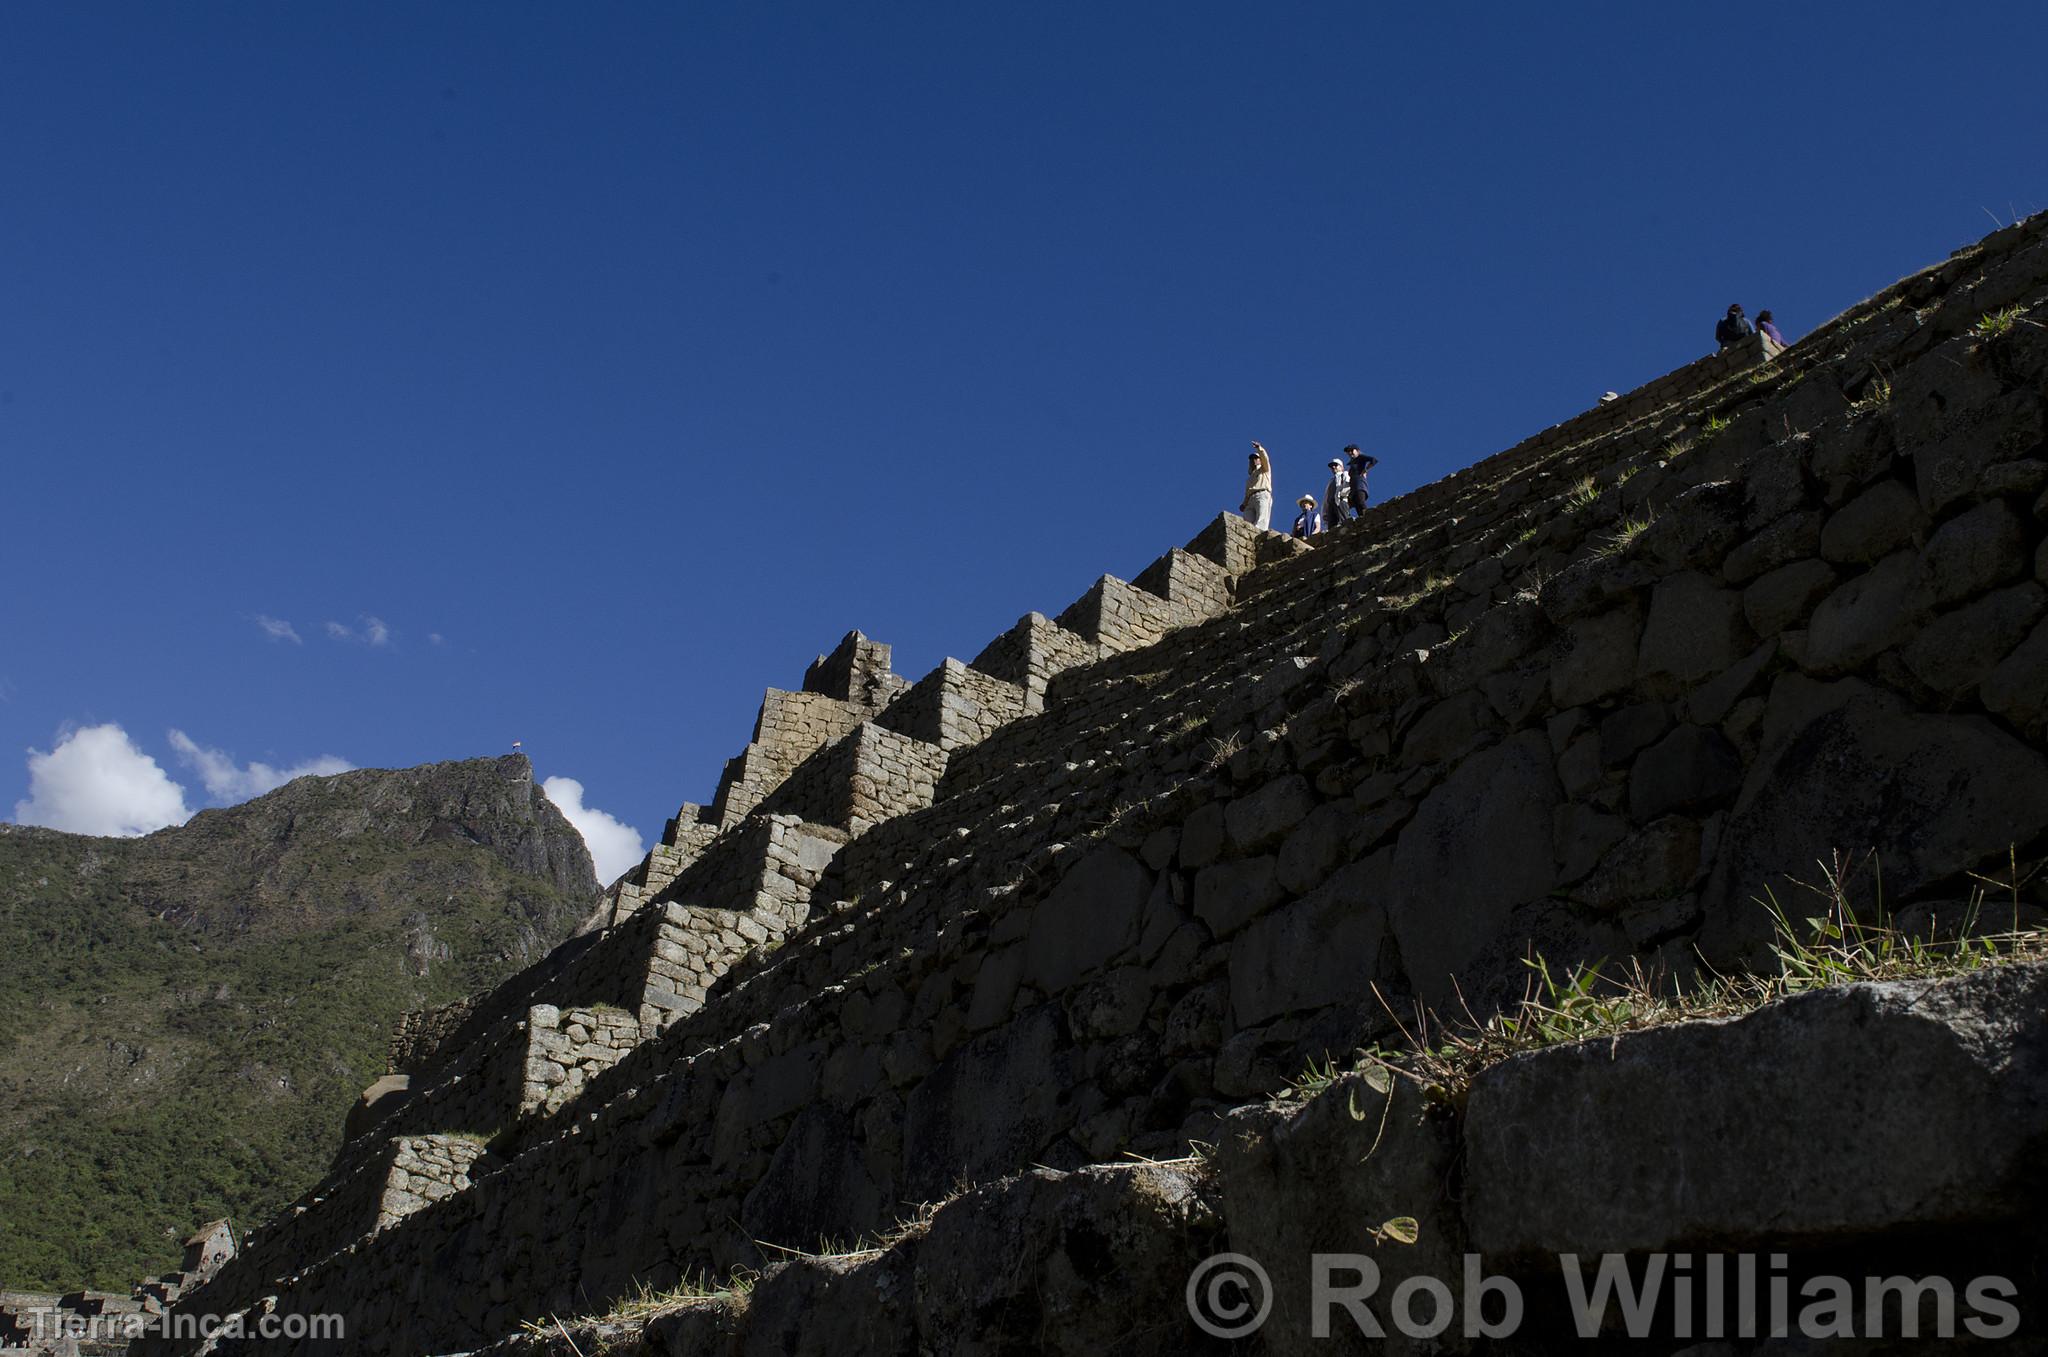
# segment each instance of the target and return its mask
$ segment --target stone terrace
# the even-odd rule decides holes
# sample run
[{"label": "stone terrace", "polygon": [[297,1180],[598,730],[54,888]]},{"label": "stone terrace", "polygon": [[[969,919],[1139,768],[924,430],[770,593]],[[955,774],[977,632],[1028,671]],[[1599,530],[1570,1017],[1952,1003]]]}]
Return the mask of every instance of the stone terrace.
[{"label": "stone terrace", "polygon": [[[1555,962],[1632,955],[1672,975],[1756,956],[1767,932],[1751,896],[1834,850],[1879,851],[1894,907],[1947,919],[1970,894],[1969,873],[2040,856],[2048,823],[2047,511],[2048,233],[2038,219],[2006,230],[1854,308],[1780,355],[1721,354],[1372,511],[1309,549],[1226,516],[1126,584],[1107,575],[1053,621],[1033,613],[976,657],[905,685],[857,632],[812,670],[839,710],[779,744],[769,702],[717,816],[679,815],[669,846],[684,863],[659,886],[652,854],[603,937],[471,1011],[430,1086],[350,1147],[415,1133],[494,1129],[493,1168],[353,1246],[251,1248],[187,1306],[223,1314],[271,1297],[287,1311],[342,1310],[386,1352],[452,1351],[505,1333],[524,1317],[587,1311],[697,1269],[759,1263],[756,1241],[799,1246],[881,1230],[912,1204],[1037,1164],[1064,1169],[1214,1140],[1232,1107],[1278,1090],[1309,1061],[1385,1036],[1389,1001],[1485,1007],[1519,990],[1531,946]],[[677,908],[778,920],[724,953],[697,1006],[642,1025],[643,1040],[554,1106],[522,1116],[499,1087],[500,1121],[450,1089],[488,1087],[485,1031],[524,1056],[533,1005],[577,1006],[646,986]],[[743,784],[752,806],[710,839],[684,832],[730,813]],[[2009,306],[2022,314],[2000,334],[1977,333],[1980,317]]]}]

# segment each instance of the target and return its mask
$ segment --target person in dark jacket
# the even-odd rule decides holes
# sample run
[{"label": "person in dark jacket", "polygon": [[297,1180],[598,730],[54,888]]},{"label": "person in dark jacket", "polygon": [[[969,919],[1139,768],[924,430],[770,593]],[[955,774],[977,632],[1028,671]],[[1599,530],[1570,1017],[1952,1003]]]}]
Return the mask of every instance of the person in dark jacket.
[{"label": "person in dark jacket", "polygon": [[1346,445],[1344,451],[1347,457],[1350,492],[1350,500],[1353,516],[1362,517],[1369,502],[1367,475],[1370,469],[1378,464],[1378,458],[1362,453],[1358,445]]},{"label": "person in dark jacket", "polygon": [[1317,507],[1317,502],[1314,496],[1304,494],[1297,502],[1301,509],[1294,521],[1292,535],[1297,538],[1305,539],[1322,531],[1322,520]]},{"label": "person in dark jacket", "polygon": [[1755,333],[1740,304],[1731,304],[1726,314],[1717,325],[1715,334],[1718,345],[1723,348],[1738,344]]},{"label": "person in dark jacket", "polygon": [[1785,346],[1786,342],[1774,323],[1772,311],[1767,309],[1760,311],[1756,320],[1756,329],[1781,348]]}]

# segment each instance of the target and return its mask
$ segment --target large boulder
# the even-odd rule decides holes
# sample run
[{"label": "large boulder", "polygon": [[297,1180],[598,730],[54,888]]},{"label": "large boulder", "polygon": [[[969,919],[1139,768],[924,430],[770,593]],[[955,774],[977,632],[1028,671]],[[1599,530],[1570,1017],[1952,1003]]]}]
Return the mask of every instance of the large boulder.
[{"label": "large boulder", "polygon": [[1552,843],[1552,812],[1562,799],[1546,735],[1529,730],[1468,759],[1426,797],[1396,842],[1388,894],[1389,917],[1412,987],[1427,1003],[1449,1012],[1456,996],[1452,981],[1498,936],[1517,904],[1544,897],[1558,882]]},{"label": "large boulder", "polygon": [[[1416,1351],[1421,1346],[1399,1335],[1386,1304],[1397,1286],[1412,1276],[1432,1277],[1457,1285],[1464,1243],[1459,1211],[1450,1189],[1457,1148],[1454,1122],[1446,1107],[1430,1104],[1409,1081],[1350,1073],[1301,1106],[1249,1106],[1230,1115],[1212,1163],[1228,1225],[1230,1249],[1257,1262],[1269,1277],[1272,1308],[1259,1333],[1267,1352]],[[1377,1292],[1365,1302],[1389,1337],[1386,1347],[1367,1341],[1347,1315],[1334,1313],[1327,1340],[1313,1337],[1314,1256],[1365,1256],[1379,1273]],[[1420,1230],[1412,1245],[1372,1233],[1403,1216],[1417,1221]],[[1337,1287],[1360,1286],[1363,1272],[1333,1267],[1329,1280]]]},{"label": "large boulder", "polygon": [[1026,974],[1029,981],[1048,993],[1056,993],[1103,966],[1138,941],[1139,924],[1152,879],[1142,863],[1120,848],[1105,846],[1082,857],[1065,875],[1034,912],[1026,945]]},{"label": "large boulder", "polygon": [[960,1180],[978,1181],[1030,1165],[1043,1147],[1087,1112],[1079,1056],[1066,1038],[1061,1012],[1056,1005],[1042,1005],[1003,1027],[959,1047],[912,1091],[906,1103],[904,1177],[909,1200],[936,1200]]},{"label": "large boulder", "polygon": [[2048,824],[2048,760],[1982,716],[1913,713],[1894,695],[1855,678],[1824,684],[1790,673],[1775,682],[1763,718],[1763,746],[1743,782],[1704,896],[1703,951],[1715,963],[1762,962],[1771,922],[1757,898],[1770,891],[1789,907],[1804,907],[1803,891],[1790,881],[1816,882],[1820,864],[1843,855],[1877,854],[1887,898],[1895,903],[2037,836]]},{"label": "large boulder", "polygon": [[1165,1165],[1093,1166],[1070,1174],[1041,1169],[967,1193],[940,1210],[917,1250],[914,1283],[921,1351],[964,1357],[1020,1357],[1031,1354],[1095,1357],[1106,1353],[1166,1357],[1225,1350],[1194,1326],[1182,1296],[1194,1265],[1211,1251],[1212,1217],[1187,1169]]},{"label": "large boulder", "polygon": [[1478,1076],[1470,1095],[1464,1135],[1466,1214],[1472,1245],[1496,1260],[1680,1249],[1700,1243],[1727,1250],[1786,1240],[1847,1242],[1888,1230],[1998,1221],[2030,1215],[2039,1199],[2041,1155],[2048,1146],[2048,1052],[2040,1016],[2048,1010],[2048,964],[1994,966],[1953,980],[1864,984],[1803,994],[1732,1021],[1702,1021],[1574,1044],[1512,1058]]}]

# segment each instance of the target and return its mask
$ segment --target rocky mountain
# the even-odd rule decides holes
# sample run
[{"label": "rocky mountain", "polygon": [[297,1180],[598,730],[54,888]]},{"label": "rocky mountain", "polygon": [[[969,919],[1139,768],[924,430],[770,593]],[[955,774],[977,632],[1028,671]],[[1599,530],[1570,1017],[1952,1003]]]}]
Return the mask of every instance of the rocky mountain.
[{"label": "rocky mountain", "polygon": [[268,1216],[316,1180],[336,1148],[347,1107],[383,1071],[388,1039],[401,1013],[495,985],[568,937],[592,909],[599,888],[583,839],[542,794],[523,755],[300,779],[262,797],[138,839],[106,839],[0,824],[0,1220],[0,1279],[17,1286],[125,1288],[134,1278],[175,1264],[180,1240],[199,1221],[225,1215],[246,1223]]}]

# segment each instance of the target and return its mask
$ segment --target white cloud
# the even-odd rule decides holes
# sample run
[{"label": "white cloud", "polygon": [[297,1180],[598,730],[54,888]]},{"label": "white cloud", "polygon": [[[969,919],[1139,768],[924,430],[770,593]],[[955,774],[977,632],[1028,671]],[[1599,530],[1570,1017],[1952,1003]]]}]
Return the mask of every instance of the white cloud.
[{"label": "white cloud", "polygon": [[294,644],[302,644],[302,639],[295,629],[288,621],[257,613],[252,619],[271,640],[287,640]]},{"label": "white cloud", "polygon": [[331,620],[325,622],[325,629],[329,637],[338,641],[362,643],[374,648],[389,646],[394,634],[389,625],[381,618],[366,614],[359,619],[360,627],[356,628]]},{"label": "white cloud", "polygon": [[15,804],[16,822],[91,835],[134,836],[186,821],[192,813],[185,804],[183,787],[172,781],[155,761],[136,747],[119,725],[110,723],[63,732],[50,752],[28,750],[30,797]]},{"label": "white cloud", "polygon": [[584,788],[579,781],[564,777],[549,777],[542,783],[542,790],[583,837],[592,856],[600,882],[608,884],[638,863],[645,855],[644,841],[638,831],[603,811],[583,805]]},{"label": "white cloud", "polygon": [[238,765],[230,753],[202,746],[178,729],[168,731],[169,742],[182,761],[198,774],[208,793],[218,803],[229,804],[249,799],[274,789],[298,777],[310,775],[323,776],[349,771],[355,766],[337,757],[325,755],[282,769],[259,761],[251,761],[246,767]]}]

